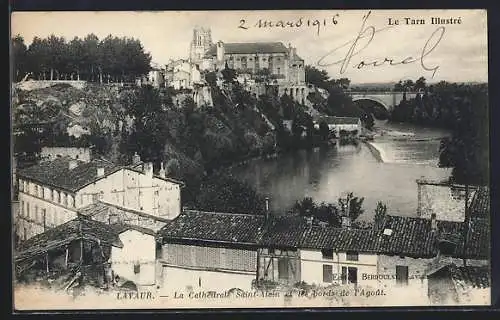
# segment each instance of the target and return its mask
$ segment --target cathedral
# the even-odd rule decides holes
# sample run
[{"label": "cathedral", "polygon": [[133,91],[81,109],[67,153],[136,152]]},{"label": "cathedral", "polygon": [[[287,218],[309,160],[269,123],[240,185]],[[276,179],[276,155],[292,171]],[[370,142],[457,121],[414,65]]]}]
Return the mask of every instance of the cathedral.
[{"label": "cathedral", "polygon": [[305,86],[305,70],[304,61],[301,57],[297,55],[296,49],[289,44],[287,48],[282,42],[257,42],[235,43],[227,43],[220,41],[213,43],[210,28],[195,27],[190,48],[190,62],[199,66],[201,70],[209,70],[214,71],[221,70],[225,65],[236,70],[240,74],[254,74],[260,70],[268,69],[278,85]]}]

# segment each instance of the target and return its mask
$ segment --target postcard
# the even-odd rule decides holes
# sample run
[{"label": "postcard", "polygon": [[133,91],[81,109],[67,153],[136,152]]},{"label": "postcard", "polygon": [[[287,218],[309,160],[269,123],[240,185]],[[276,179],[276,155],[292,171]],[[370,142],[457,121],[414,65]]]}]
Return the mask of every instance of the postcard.
[{"label": "postcard", "polygon": [[365,10],[15,12],[11,14],[13,285],[14,310],[74,310],[363,307],[491,305],[487,10]]}]

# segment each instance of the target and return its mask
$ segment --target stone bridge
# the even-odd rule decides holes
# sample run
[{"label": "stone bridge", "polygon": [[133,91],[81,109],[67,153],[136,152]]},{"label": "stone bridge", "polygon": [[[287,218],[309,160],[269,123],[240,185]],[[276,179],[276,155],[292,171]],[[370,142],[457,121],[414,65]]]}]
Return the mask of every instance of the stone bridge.
[{"label": "stone bridge", "polygon": [[[392,111],[396,105],[397,105],[403,100],[404,92],[398,92],[386,91],[382,92],[372,91],[374,92],[367,91],[361,92],[363,91],[351,91],[347,93],[352,97],[352,101],[364,100],[368,100],[373,101],[383,106],[387,111]],[[416,92],[406,92],[406,99],[410,99],[415,98],[418,93]]]}]

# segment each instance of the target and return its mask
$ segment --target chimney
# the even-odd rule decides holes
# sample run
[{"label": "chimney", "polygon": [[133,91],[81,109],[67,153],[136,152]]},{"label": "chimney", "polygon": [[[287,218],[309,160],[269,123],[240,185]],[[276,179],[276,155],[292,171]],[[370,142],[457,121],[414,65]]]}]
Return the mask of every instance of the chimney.
[{"label": "chimney", "polygon": [[437,214],[433,213],[431,215],[431,230],[432,232],[436,232],[437,230],[437,224],[436,215]]},{"label": "chimney", "polygon": [[72,158],[69,162],[69,170],[71,170],[77,167],[78,165],[78,164],[77,160],[73,159]]},{"label": "chimney", "polygon": [[312,227],[314,218],[313,216],[306,216],[306,220],[308,227]]},{"label": "chimney", "polygon": [[342,216],[341,224],[342,228],[348,228],[348,230],[351,226],[351,218],[348,216]]},{"label": "chimney", "polygon": [[104,168],[100,167],[98,168],[97,169],[97,177],[103,177],[105,173],[105,172]]},{"label": "chimney", "polygon": [[141,159],[137,152],[135,152],[133,156],[132,163],[132,164],[136,165],[134,164],[139,164],[141,161]]},{"label": "chimney", "polygon": [[165,178],[166,176],[166,172],[163,164],[163,160],[160,164],[160,169],[159,173],[160,177]]},{"label": "chimney", "polygon": [[143,173],[147,176],[152,177],[153,175],[153,164],[150,162],[143,164]]},{"label": "chimney", "polygon": [[265,218],[267,222],[269,219],[270,208],[269,207],[269,197],[266,197],[265,200]]}]

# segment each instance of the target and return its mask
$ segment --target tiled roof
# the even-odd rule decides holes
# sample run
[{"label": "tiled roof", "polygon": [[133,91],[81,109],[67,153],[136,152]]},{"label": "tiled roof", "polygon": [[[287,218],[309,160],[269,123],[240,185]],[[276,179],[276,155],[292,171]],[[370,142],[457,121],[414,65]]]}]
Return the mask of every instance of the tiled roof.
[{"label": "tiled roof", "polygon": [[345,124],[343,125],[352,124],[358,124],[360,120],[359,118],[353,117],[345,117],[325,116],[319,116],[321,117],[316,117],[315,121],[320,122],[320,121],[324,121],[328,124],[335,124],[340,125]]},{"label": "tiled roof", "polygon": [[15,260],[20,261],[38,256],[50,250],[63,246],[81,238],[82,234],[85,239],[98,240],[102,243],[118,247],[124,246],[119,239],[117,230],[113,227],[103,223],[85,218],[77,218],[50,229],[27,240],[21,243],[16,256],[15,254]]},{"label": "tiled roof", "polygon": [[[268,53],[285,53],[289,51],[289,50],[283,43],[279,42],[255,42],[253,43],[224,43],[224,48],[225,54],[245,54]],[[216,55],[217,50],[216,45],[212,45],[206,52],[205,56],[211,57]]]},{"label": "tiled roof", "polygon": [[159,235],[164,239],[187,240],[242,244],[256,244],[262,230],[264,223],[264,216],[245,214],[240,214],[220,213],[186,210],[159,231]]},{"label": "tiled roof", "polygon": [[[392,229],[392,235],[384,235],[382,229],[375,239],[377,252],[382,253],[423,258],[436,256],[438,251],[438,241],[442,239],[450,240],[455,239],[457,246],[453,256],[460,257],[463,255],[463,239],[465,223],[460,222],[442,221],[437,221],[437,232],[431,230],[431,221],[428,219],[394,216],[387,215],[385,219],[384,229]],[[467,258],[486,258],[490,255],[489,225],[485,219],[471,219],[471,226],[468,237],[466,254]]]},{"label": "tiled roof", "polygon": [[[437,221],[438,232],[431,231],[431,221],[427,219],[395,216],[388,215],[385,219],[384,227],[377,231],[356,229],[336,228],[326,226],[308,225],[305,219],[298,217],[286,217],[275,219],[266,231],[259,243],[264,246],[287,247],[318,249],[333,249],[339,251],[354,251],[406,256],[418,258],[428,258],[435,257],[438,252],[438,241],[442,239],[454,239],[457,244],[454,256],[460,258],[463,254],[463,233],[464,223],[444,221]],[[470,231],[468,237],[466,254],[467,258],[474,258],[481,259],[489,257],[490,244],[489,235],[489,225],[485,219],[472,219]],[[391,229],[392,233],[388,235],[383,234],[385,229]]]},{"label": "tiled roof", "polygon": [[448,267],[451,275],[451,279],[456,283],[454,284],[464,287],[483,288],[487,288],[491,286],[490,277],[490,271],[488,267],[470,266],[457,266],[452,264]]},{"label": "tiled roof", "polygon": [[[158,174],[153,174],[153,177],[156,178],[166,181],[184,186],[184,182],[173,178],[167,177],[163,177]],[[126,169],[141,173],[143,173],[142,168],[143,162],[140,162],[142,163],[127,166],[125,167]]]},{"label": "tiled roof", "polygon": [[[66,190],[71,192],[75,192],[88,185],[106,176],[119,170],[121,167],[107,161],[95,159],[89,162],[85,162],[77,160],[72,160],[68,157],[61,157],[50,161],[42,162],[36,165],[21,170],[17,173],[19,177],[35,181],[43,185],[47,185]],[[104,168],[104,176],[98,177],[97,172],[98,168]],[[70,161],[77,161],[77,166],[71,170],[69,167]]]},{"label": "tiled roof", "polygon": [[474,216],[488,217],[489,216],[490,208],[490,192],[488,187],[480,187],[476,192],[473,198],[470,206],[471,210],[471,215]]},{"label": "tiled roof", "polygon": [[108,223],[111,216],[113,216],[118,219],[119,223],[123,226],[127,226],[144,233],[151,234],[155,234],[171,220],[160,217],[140,211],[100,201],[94,203],[78,209],[78,214],[104,223]]},{"label": "tiled roof", "polygon": [[294,248],[301,247],[302,240],[309,227],[307,223],[303,217],[289,216],[283,216],[279,217],[273,217],[269,222],[269,226],[266,230],[260,241],[260,245],[266,246],[286,248]]},{"label": "tiled roof", "polygon": [[375,232],[371,230],[352,229],[342,228],[313,227],[305,236],[300,247],[306,248],[329,249],[333,248],[337,251],[348,251],[371,252],[376,251],[376,244],[373,240],[375,239]]}]

